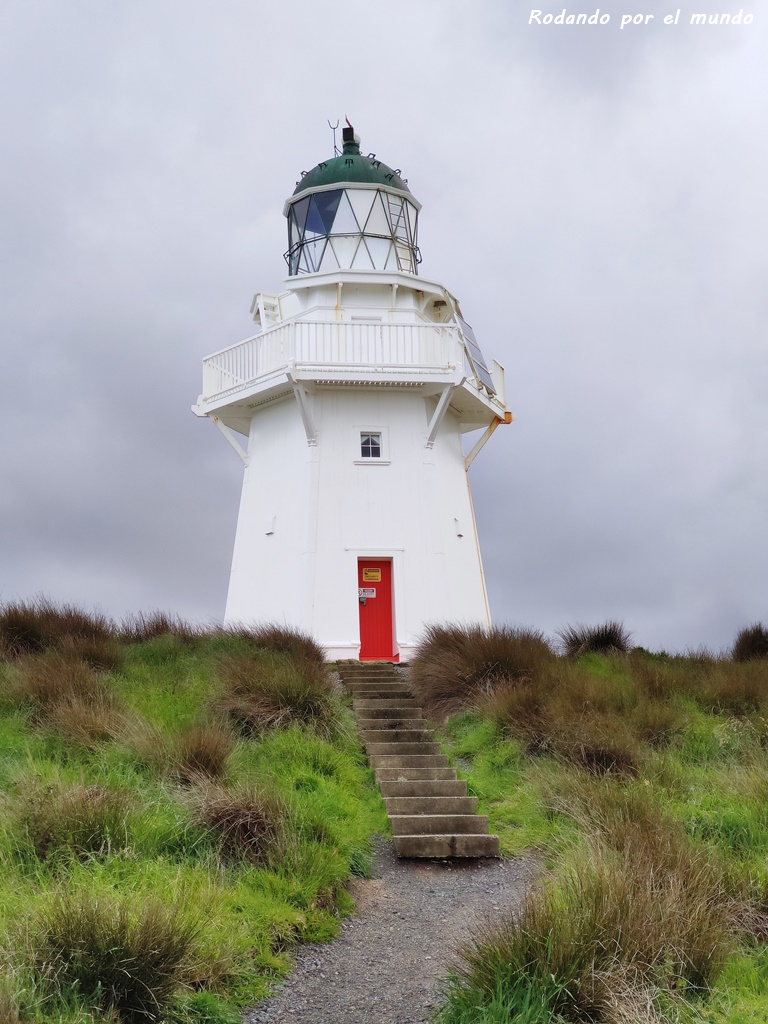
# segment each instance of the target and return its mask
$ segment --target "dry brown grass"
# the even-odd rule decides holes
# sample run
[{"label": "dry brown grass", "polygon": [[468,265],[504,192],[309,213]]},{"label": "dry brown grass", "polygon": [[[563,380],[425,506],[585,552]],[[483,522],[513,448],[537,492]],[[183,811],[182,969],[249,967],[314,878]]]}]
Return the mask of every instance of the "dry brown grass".
[{"label": "dry brown grass", "polygon": [[223,726],[212,724],[198,724],[185,729],[178,738],[174,754],[175,772],[179,779],[187,785],[204,780],[218,779],[224,776],[229,758],[234,748],[235,740],[231,731]]},{"label": "dry brown grass", "polygon": [[653,1019],[648,997],[658,988],[705,987],[713,982],[734,946],[732,901],[717,872],[712,870],[705,856],[674,840],[660,849],[655,837],[645,843],[638,832],[637,840],[619,852],[598,842],[560,877],[558,887],[546,887],[529,895],[519,915],[485,927],[476,945],[463,950],[459,974],[471,989],[492,993],[500,980],[541,993],[550,1012],[562,1014],[568,1021],[617,1021],[631,1019],[631,1007],[644,1007]]},{"label": "dry brown grass", "polygon": [[203,629],[190,624],[177,615],[157,610],[149,612],[139,612],[126,616],[119,624],[117,632],[121,640],[128,643],[141,643],[163,636],[171,635],[177,637],[183,644],[192,644],[207,632]]},{"label": "dry brown grass", "polygon": [[761,623],[755,623],[739,632],[731,652],[732,659],[737,662],[746,662],[759,659],[768,659],[768,629]]},{"label": "dry brown grass", "polygon": [[339,711],[331,676],[322,664],[304,659],[296,660],[290,656],[265,654],[260,656],[231,656],[220,659],[218,667],[220,691],[214,702],[214,708],[241,733],[252,735],[293,724],[311,728],[321,734],[330,735],[337,728]]},{"label": "dry brown grass", "polygon": [[286,654],[298,662],[306,661],[323,666],[325,659],[324,651],[310,635],[298,629],[271,623],[252,626],[241,626],[225,627],[221,632],[225,635],[236,637],[246,641],[259,649],[279,654]]},{"label": "dry brown grass", "polygon": [[9,658],[38,653],[59,646],[64,640],[91,641],[95,642],[106,641],[114,637],[115,633],[114,623],[100,612],[89,612],[70,604],[57,605],[45,597],[40,597],[30,601],[9,602],[0,606],[0,653]]},{"label": "dry brown grass", "polygon": [[583,625],[567,626],[557,631],[557,635],[561,643],[563,653],[568,657],[579,657],[588,653],[611,654],[626,654],[630,649],[631,635],[620,621],[610,620],[595,626],[587,626]]},{"label": "dry brown grass", "polygon": [[55,783],[45,784],[38,780],[32,779],[21,782],[17,787],[19,791],[9,807],[9,815],[21,843],[27,846],[40,859],[68,852],[76,857],[99,856],[127,846],[127,821],[133,806],[130,795],[123,790],[94,784],[67,785]]},{"label": "dry brown grass", "polygon": [[596,774],[612,772],[630,775],[636,773],[642,762],[642,746],[630,719],[639,701],[632,687],[622,680],[597,675],[578,665],[562,660],[551,660],[535,678],[508,684],[482,696],[475,706],[495,721],[508,733],[521,741],[530,754],[553,754]]},{"label": "dry brown grass", "polygon": [[111,636],[99,638],[90,637],[66,636],[57,643],[56,650],[66,657],[74,661],[81,660],[97,671],[109,672],[119,670],[125,662],[125,648],[117,638]]},{"label": "dry brown grass", "polygon": [[196,823],[208,830],[215,838],[222,858],[229,861],[246,860],[255,864],[267,863],[280,849],[288,814],[287,805],[272,791],[255,785],[235,790],[213,785],[201,788],[193,797],[194,818]]},{"label": "dry brown grass", "polygon": [[429,626],[421,637],[418,650],[411,664],[411,684],[418,699],[433,717],[441,717],[470,707],[487,695],[508,687],[511,682],[519,686],[534,685],[555,657],[542,633],[533,630],[511,627],[495,627],[490,629],[480,626],[449,625],[445,626]]},{"label": "dry brown grass", "polygon": [[75,694],[64,698],[48,707],[42,720],[45,727],[69,742],[91,750],[95,749],[102,743],[121,738],[125,733],[127,718],[116,706],[112,699],[102,700],[98,698],[85,700]]},{"label": "dry brown grass", "polygon": [[34,968],[39,982],[54,993],[64,996],[72,989],[107,1014],[114,1012],[126,1024],[144,1024],[163,1020],[164,1011],[177,991],[193,978],[195,947],[200,928],[183,908],[168,908],[157,899],[138,898],[134,895],[123,899],[82,892],[57,896],[41,913],[32,936]]},{"label": "dry brown grass", "polygon": [[30,704],[38,716],[47,714],[55,705],[69,701],[77,701],[86,705],[106,706],[112,702],[112,697],[104,677],[83,661],[61,651],[50,650],[36,656],[27,655],[17,660],[15,676],[11,679],[10,692],[17,700]]}]

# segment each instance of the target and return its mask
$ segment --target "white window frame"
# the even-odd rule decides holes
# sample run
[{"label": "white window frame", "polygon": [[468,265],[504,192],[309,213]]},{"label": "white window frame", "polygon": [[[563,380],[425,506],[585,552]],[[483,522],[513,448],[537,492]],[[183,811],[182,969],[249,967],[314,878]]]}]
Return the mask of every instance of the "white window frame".
[{"label": "white window frame", "polygon": [[[390,465],[391,461],[389,457],[389,440],[387,427],[379,426],[360,426],[355,428],[355,453],[354,464],[363,466]],[[361,452],[362,438],[366,434],[374,434],[379,435],[381,442],[381,453],[379,457],[363,457]]]}]

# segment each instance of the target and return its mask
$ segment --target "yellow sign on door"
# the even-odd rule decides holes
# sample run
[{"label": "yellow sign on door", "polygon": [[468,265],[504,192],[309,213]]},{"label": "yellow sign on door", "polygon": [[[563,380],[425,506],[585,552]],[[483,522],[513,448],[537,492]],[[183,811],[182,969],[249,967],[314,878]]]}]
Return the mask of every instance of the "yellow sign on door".
[{"label": "yellow sign on door", "polygon": [[368,568],[362,567],[362,582],[381,582],[381,568]]}]

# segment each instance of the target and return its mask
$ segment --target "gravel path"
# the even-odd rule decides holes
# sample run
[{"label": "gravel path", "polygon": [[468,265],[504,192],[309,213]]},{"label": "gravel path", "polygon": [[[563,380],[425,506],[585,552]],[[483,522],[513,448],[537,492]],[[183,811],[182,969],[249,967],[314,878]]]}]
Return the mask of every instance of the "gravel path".
[{"label": "gravel path", "polygon": [[469,936],[474,926],[485,918],[517,909],[523,895],[537,875],[534,859],[463,861],[397,860],[389,843],[382,843],[375,858],[373,879],[353,883],[351,893],[357,904],[357,916],[343,923],[340,936],[331,943],[303,947],[296,957],[294,969],[282,990],[265,1003],[245,1013],[243,1024],[426,1024],[438,1005],[440,985],[456,947]]}]

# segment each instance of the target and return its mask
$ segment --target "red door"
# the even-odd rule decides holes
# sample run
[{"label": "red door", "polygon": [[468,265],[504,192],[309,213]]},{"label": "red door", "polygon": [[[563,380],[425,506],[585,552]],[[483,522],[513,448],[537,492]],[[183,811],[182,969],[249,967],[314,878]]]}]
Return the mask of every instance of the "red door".
[{"label": "red door", "polygon": [[400,657],[394,654],[391,560],[375,559],[358,559],[358,587],[361,643],[360,660],[376,660],[397,661]]}]

